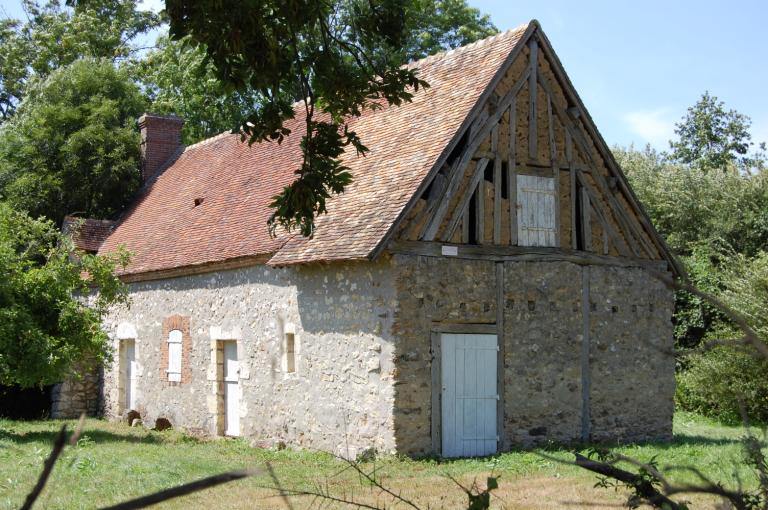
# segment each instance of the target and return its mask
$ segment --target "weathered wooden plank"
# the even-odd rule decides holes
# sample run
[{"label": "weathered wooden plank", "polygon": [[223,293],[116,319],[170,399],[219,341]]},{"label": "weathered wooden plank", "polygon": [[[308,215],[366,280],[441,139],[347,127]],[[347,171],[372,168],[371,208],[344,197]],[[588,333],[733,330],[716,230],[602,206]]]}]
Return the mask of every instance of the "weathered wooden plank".
[{"label": "weathered wooden plank", "polygon": [[529,157],[534,160],[538,160],[538,148],[537,143],[538,139],[537,118],[537,94],[538,58],[538,43],[533,37],[529,43],[529,59],[530,67],[532,71],[529,77],[529,82],[528,86],[529,94]]},{"label": "weathered wooden plank", "polygon": [[434,240],[438,230],[443,221],[451,200],[461,182],[465,171],[478,148],[498,123],[504,112],[516,97],[523,86],[527,81],[531,71],[529,66],[523,75],[501,100],[498,106],[498,111],[488,117],[484,124],[470,141],[462,154],[451,171],[448,184],[443,197],[430,220],[421,238],[425,240]]},{"label": "weathered wooden plank", "polygon": [[510,208],[510,243],[513,247],[518,244],[517,231],[517,198],[516,175],[516,165],[517,151],[516,144],[517,138],[516,134],[517,120],[517,102],[514,98],[509,108],[509,155],[508,170],[509,174],[508,179],[508,193]]},{"label": "weathered wooden plank", "polygon": [[605,229],[601,229],[602,236],[603,254],[608,256],[609,252],[609,244],[608,235]]},{"label": "weathered wooden plank", "polygon": [[[485,169],[489,162],[485,157],[478,162],[474,173],[468,185],[460,199],[455,210],[453,211],[453,215],[446,228],[442,236],[443,240],[450,239],[455,231],[459,220],[464,214],[464,212],[468,205],[475,190],[480,190],[479,183],[483,178]],[[478,239],[483,235],[478,231]]]},{"label": "weathered wooden plank", "polygon": [[501,450],[504,450],[505,436],[504,432],[505,388],[504,382],[505,378],[505,323],[504,318],[505,308],[504,265],[503,261],[495,263],[496,275],[496,317],[498,354],[497,355],[497,394],[500,398],[497,402],[497,434],[500,439],[499,446]]},{"label": "weathered wooden plank", "polygon": [[470,209],[466,208],[462,216],[462,243],[466,244],[469,243],[469,210]]},{"label": "weathered wooden plank", "polygon": [[[538,247],[479,245],[458,245],[455,258],[473,260],[506,261],[562,261],[569,262],[579,265],[591,265],[650,268],[659,271],[667,271],[667,262],[642,258],[605,256],[593,253],[553,247]],[[391,241],[387,249],[391,253],[446,258],[442,253],[444,243],[420,241],[403,241]]]}]

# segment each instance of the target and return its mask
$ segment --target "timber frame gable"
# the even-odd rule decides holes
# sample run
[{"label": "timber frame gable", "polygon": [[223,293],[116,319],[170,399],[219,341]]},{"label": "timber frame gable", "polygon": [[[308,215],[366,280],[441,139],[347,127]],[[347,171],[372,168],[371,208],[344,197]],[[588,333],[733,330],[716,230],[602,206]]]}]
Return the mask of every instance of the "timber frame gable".
[{"label": "timber frame gable", "polygon": [[668,269],[680,277],[685,273],[651,223],[575,90],[538,22],[533,20],[438,160],[371,257],[375,257],[385,249],[394,253],[412,253],[479,258],[537,260],[546,259],[578,262],[649,266]]}]

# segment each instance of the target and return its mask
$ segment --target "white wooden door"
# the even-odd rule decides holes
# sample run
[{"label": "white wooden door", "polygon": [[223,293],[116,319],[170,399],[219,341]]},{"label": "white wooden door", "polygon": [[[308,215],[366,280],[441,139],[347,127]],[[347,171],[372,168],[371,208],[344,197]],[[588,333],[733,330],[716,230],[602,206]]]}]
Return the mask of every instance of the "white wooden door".
[{"label": "white wooden door", "polygon": [[237,343],[234,341],[224,342],[224,371],[223,375],[224,379],[225,420],[225,435],[232,436],[238,436],[240,432],[239,412],[240,402],[239,371],[239,364],[237,354]]},{"label": "white wooden door", "polygon": [[442,456],[447,457],[459,457],[491,455],[497,452],[497,405],[498,401],[497,384],[497,372],[498,344],[496,335],[464,334],[441,334],[442,420]]},{"label": "white wooden door", "polygon": [[517,195],[518,241],[519,246],[557,246],[556,211],[557,201],[555,195],[554,178],[547,177],[524,175],[517,175]]},{"label": "white wooden door", "polygon": [[135,340],[131,339],[121,340],[122,364],[121,362],[123,382],[122,386],[124,390],[123,401],[124,410],[136,410],[136,404],[137,366],[135,346]]}]

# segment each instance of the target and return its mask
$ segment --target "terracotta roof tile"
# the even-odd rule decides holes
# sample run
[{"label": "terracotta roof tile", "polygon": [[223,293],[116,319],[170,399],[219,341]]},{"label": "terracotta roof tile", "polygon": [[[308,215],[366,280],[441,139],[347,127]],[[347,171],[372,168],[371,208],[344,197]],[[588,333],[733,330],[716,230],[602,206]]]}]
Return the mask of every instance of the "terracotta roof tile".
[{"label": "terracotta roof tile", "polygon": [[93,253],[97,252],[103,243],[112,232],[117,224],[115,221],[106,220],[86,219],[70,216],[65,216],[62,226],[62,231],[68,234],[72,234],[72,239],[76,247],[84,251]]},{"label": "terracotta roof tile", "polygon": [[[267,227],[272,197],[293,179],[301,160],[299,145],[303,124],[300,114],[287,125],[294,132],[280,144],[269,142],[248,146],[235,134],[223,134],[188,147],[140,196],[102,247],[102,252],[124,245],[134,254],[126,273],[141,273],[223,261],[235,258],[275,253],[269,263],[276,265],[368,257],[391,227],[507,57],[519,41],[527,26],[412,63],[431,87],[415,94],[412,103],[369,111],[351,121],[351,126],[370,150],[364,158],[346,154],[344,159],[355,179],[343,194],[332,198],[327,205],[328,213],[317,218],[315,236],[311,239],[285,234],[271,239]],[[198,198],[204,199],[198,206],[193,205]]]}]

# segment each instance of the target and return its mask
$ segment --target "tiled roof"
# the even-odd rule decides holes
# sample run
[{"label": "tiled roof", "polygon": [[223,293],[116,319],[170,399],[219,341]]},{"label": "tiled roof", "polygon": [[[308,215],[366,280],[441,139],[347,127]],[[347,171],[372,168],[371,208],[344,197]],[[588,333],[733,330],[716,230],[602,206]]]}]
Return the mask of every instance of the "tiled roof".
[{"label": "tiled roof", "polygon": [[412,63],[431,87],[414,94],[413,102],[366,112],[349,123],[370,151],[363,158],[351,153],[344,156],[344,163],[350,167],[354,181],[343,194],[333,197],[327,204],[328,213],[316,218],[316,233],[312,239],[286,234],[271,239],[267,227],[272,198],[293,179],[301,160],[299,145],[304,122],[300,112],[287,124],[293,133],[281,143],[265,142],[248,146],[235,134],[223,134],[188,147],[140,196],[102,247],[102,253],[123,244],[134,254],[126,273],[144,273],[227,261],[233,259],[274,253],[269,263],[277,265],[346,259],[367,259],[392,226],[505,60],[520,40],[528,25]]},{"label": "tiled roof", "polygon": [[84,251],[93,253],[97,252],[103,243],[112,232],[116,226],[116,222],[108,220],[84,219],[71,216],[66,216],[63,221],[62,232],[72,234],[72,239],[76,247]]}]

